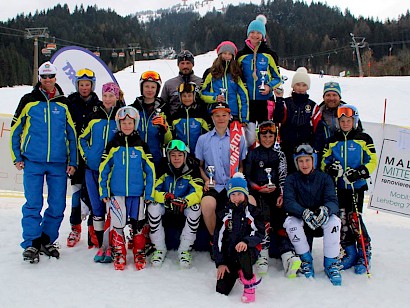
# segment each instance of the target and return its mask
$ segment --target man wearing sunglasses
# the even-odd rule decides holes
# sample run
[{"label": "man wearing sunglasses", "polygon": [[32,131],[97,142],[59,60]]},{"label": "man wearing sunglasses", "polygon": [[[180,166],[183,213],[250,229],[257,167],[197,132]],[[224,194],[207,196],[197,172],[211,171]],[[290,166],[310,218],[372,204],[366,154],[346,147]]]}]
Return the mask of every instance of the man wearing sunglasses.
[{"label": "man wearing sunglasses", "polygon": [[[62,89],[56,83],[57,67],[48,61],[39,66],[39,80],[32,92],[25,95],[21,100],[13,117],[11,131],[11,153],[13,162],[18,170],[23,170],[23,179],[26,202],[22,209],[23,216],[22,220],[23,238],[21,245],[24,250],[23,259],[31,263],[39,262],[39,251],[50,257],[59,258],[60,254],[54,243],[59,235],[59,229],[64,216],[66,204],[67,175],[72,176],[77,168],[77,147],[75,127],[67,106],[67,99],[64,95]],[[49,205],[41,216],[43,205],[43,190],[44,178],[46,179],[48,194],[47,201]]]},{"label": "man wearing sunglasses", "polygon": [[169,111],[171,114],[175,113],[178,108],[181,104],[179,95],[178,88],[181,83],[186,83],[193,82],[200,87],[203,79],[195,75],[193,71],[194,63],[194,56],[191,52],[187,50],[183,50],[178,54],[177,59],[177,63],[179,70],[179,75],[165,82],[161,93],[161,97],[166,103],[169,107]]}]

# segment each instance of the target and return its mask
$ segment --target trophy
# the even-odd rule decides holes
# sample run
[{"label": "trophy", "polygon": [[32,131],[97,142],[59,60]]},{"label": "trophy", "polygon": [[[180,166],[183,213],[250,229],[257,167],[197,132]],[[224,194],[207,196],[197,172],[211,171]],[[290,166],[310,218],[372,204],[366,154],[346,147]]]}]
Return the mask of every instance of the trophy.
[{"label": "trophy", "polygon": [[161,108],[156,108],[155,111],[155,116],[160,116],[161,114]]},{"label": "trophy", "polygon": [[272,176],[271,174],[272,168],[266,168],[264,169],[267,174],[268,182],[267,186],[269,187],[267,188],[271,188],[275,187],[275,186],[274,182],[273,184],[271,180]]},{"label": "trophy", "polygon": [[224,88],[220,88],[220,95],[224,96],[224,97],[226,100],[225,95],[225,94],[227,90]]},{"label": "trophy", "polygon": [[265,91],[265,81],[266,81],[265,77],[267,73],[267,71],[260,71],[261,77],[261,85],[259,87],[259,91],[261,92]]},{"label": "trophy", "polygon": [[206,169],[208,173],[210,179],[209,183],[209,187],[212,188],[216,187],[215,186],[215,183],[213,177],[214,177],[215,167],[210,165]]}]

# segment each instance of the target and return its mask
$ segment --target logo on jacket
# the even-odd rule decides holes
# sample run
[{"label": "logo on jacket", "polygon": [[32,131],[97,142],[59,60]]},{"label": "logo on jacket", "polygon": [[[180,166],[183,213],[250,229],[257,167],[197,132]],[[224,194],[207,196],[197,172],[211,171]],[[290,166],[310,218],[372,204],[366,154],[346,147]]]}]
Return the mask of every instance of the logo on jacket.
[{"label": "logo on jacket", "polygon": [[56,114],[60,114],[60,109],[59,111],[56,105],[52,111],[52,113],[58,115]]},{"label": "logo on jacket", "polygon": [[262,161],[259,162],[259,167],[262,168],[264,167],[264,162]]},{"label": "logo on jacket", "polygon": [[312,109],[313,108],[309,105],[306,105],[305,108],[305,112],[307,113],[311,113]]},{"label": "logo on jacket", "polygon": [[356,147],[354,143],[351,143],[348,148],[348,151],[355,151],[356,149]]},{"label": "logo on jacket", "polygon": [[190,128],[194,129],[198,127],[198,125],[195,120],[192,120],[191,125],[190,123]]},{"label": "logo on jacket", "polygon": [[138,155],[136,151],[132,151],[130,154],[130,158],[134,159],[138,157]]}]

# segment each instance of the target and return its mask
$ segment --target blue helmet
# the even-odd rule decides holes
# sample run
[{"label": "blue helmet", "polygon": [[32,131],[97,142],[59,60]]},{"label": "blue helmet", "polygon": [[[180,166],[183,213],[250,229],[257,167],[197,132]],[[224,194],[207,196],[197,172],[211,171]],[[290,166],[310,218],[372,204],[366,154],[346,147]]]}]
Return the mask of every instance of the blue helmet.
[{"label": "blue helmet", "polygon": [[94,93],[96,81],[95,73],[91,70],[87,68],[84,68],[77,71],[75,77],[75,88],[77,93],[78,91],[78,85],[79,81],[84,80],[92,81],[91,82],[91,89]]},{"label": "blue helmet", "polygon": [[300,157],[307,156],[311,156],[313,160],[313,166],[314,170],[316,168],[317,160],[317,154],[315,150],[308,144],[300,144],[296,149],[294,154],[293,155],[295,165],[297,170],[299,170],[297,162],[297,159]]},{"label": "blue helmet", "polygon": [[[359,114],[357,109],[355,106],[346,104],[342,104],[344,105],[340,105],[337,110],[337,117],[339,120],[342,116],[349,117],[353,117],[354,121],[353,129],[354,128],[355,130],[358,126],[359,118]],[[336,124],[338,128],[340,128],[339,123],[339,121],[338,120]]]}]

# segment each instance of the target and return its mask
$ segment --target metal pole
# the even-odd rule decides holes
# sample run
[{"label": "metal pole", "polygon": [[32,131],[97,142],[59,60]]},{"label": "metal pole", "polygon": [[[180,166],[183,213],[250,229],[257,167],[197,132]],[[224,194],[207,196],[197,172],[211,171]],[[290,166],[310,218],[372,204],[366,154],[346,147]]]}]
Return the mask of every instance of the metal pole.
[{"label": "metal pole", "polygon": [[35,86],[37,84],[38,80],[38,37],[34,37],[34,54],[33,77],[33,86]]}]

